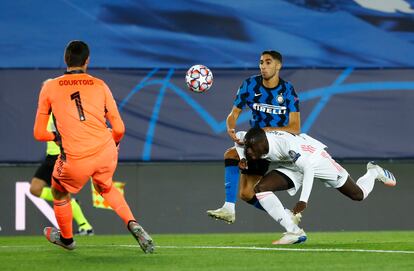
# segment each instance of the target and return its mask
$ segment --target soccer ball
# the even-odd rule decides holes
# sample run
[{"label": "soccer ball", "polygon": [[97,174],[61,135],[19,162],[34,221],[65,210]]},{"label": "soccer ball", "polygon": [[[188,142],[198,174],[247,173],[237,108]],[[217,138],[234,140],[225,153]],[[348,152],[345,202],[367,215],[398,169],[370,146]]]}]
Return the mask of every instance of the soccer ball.
[{"label": "soccer ball", "polygon": [[201,93],[207,91],[212,86],[213,82],[213,75],[210,69],[203,65],[194,65],[187,71],[185,80],[187,85],[189,89],[190,90],[197,93]]}]

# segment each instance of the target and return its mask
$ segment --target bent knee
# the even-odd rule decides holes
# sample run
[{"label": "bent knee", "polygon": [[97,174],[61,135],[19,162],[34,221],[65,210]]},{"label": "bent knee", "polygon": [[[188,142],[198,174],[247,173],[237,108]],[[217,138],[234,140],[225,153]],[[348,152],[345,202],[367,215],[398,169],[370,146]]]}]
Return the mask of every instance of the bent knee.
[{"label": "bent knee", "polygon": [[224,154],[224,159],[234,159],[239,160],[239,157],[237,152],[235,148],[233,147],[228,149],[227,149]]},{"label": "bent knee", "polygon": [[40,196],[42,192],[43,187],[31,186],[30,189],[30,193],[35,196],[37,197],[41,197]]},{"label": "bent knee", "polygon": [[108,185],[101,183],[102,184],[93,183],[95,190],[100,194],[106,193],[110,191],[112,187],[112,183],[109,185]]},{"label": "bent knee", "polygon": [[363,201],[364,200],[364,196],[362,194],[357,196],[356,196],[352,199],[355,201]]},{"label": "bent knee", "polygon": [[364,196],[362,191],[358,192],[356,192],[351,194],[349,197],[354,201],[360,201],[364,200]]},{"label": "bent knee", "polygon": [[246,202],[251,200],[254,196],[254,192],[252,191],[240,191],[239,195],[240,199],[242,199],[243,201],[247,201]]},{"label": "bent knee", "polygon": [[51,191],[54,199],[59,200],[67,199],[69,197],[69,193],[66,191],[61,191],[52,186]]},{"label": "bent knee", "polygon": [[240,194],[240,199],[241,199],[246,202],[252,199],[253,197],[253,195],[247,194]]},{"label": "bent knee", "polygon": [[254,189],[253,187],[255,193],[259,193],[269,191],[269,189],[264,186],[266,185],[264,185],[260,182],[258,182],[254,187]]},{"label": "bent knee", "polygon": [[47,183],[43,180],[36,177],[33,177],[31,181],[30,188],[29,190],[31,194],[37,197],[41,197],[40,196],[44,187],[47,186]]}]

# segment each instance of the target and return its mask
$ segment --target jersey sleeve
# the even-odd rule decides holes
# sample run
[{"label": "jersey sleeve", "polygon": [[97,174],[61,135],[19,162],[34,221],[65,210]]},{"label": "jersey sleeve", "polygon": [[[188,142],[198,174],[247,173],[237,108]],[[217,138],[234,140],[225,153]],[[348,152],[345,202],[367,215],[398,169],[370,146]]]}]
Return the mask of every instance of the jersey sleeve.
[{"label": "jersey sleeve", "polygon": [[236,107],[240,109],[243,109],[245,106],[247,102],[248,93],[247,88],[247,83],[248,82],[244,81],[237,91],[236,97],[233,104]]},{"label": "jersey sleeve", "polygon": [[49,115],[51,111],[51,106],[48,94],[48,88],[44,84],[39,95],[38,106],[35,120],[34,129],[34,139],[41,141],[51,141],[55,139],[55,135],[51,132],[47,130],[48,123],[49,119]]},{"label": "jersey sleeve", "polygon": [[105,114],[106,120],[107,118],[110,123],[112,128],[112,136],[115,142],[118,143],[120,142],[125,132],[125,127],[119,112],[117,108],[117,106],[112,94],[109,88],[106,84],[104,84],[105,98],[105,108],[106,116]]},{"label": "jersey sleeve", "polygon": [[301,194],[299,200],[307,203],[309,199],[312,190],[314,179],[314,169],[310,161],[306,158],[302,156],[299,156],[295,162],[295,163],[298,167],[302,169],[303,173],[303,181]]},{"label": "jersey sleeve", "polygon": [[286,101],[289,112],[299,112],[299,99],[297,94],[295,91],[294,87],[289,83],[288,82],[287,90],[287,94]]}]

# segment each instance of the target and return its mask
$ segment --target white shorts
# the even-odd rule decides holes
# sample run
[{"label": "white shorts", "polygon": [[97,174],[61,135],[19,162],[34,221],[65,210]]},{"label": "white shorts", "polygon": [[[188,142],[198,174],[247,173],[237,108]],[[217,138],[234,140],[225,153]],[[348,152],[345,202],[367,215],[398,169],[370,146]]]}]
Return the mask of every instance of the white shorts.
[{"label": "white shorts", "polygon": [[[326,151],[323,151],[317,159],[313,160],[314,167],[315,173],[315,178],[324,183],[325,187],[339,188],[343,186],[348,178],[349,174],[344,168],[334,161]],[[295,195],[303,183],[303,174],[292,167],[282,167],[284,166],[273,169],[284,174],[290,178],[294,185],[294,187],[286,191],[292,196]]]}]

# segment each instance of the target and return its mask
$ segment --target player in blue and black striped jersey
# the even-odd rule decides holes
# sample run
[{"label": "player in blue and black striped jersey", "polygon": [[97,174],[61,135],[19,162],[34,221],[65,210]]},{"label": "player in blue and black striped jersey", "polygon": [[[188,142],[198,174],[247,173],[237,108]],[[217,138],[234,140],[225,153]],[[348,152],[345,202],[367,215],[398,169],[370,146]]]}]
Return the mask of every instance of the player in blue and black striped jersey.
[{"label": "player in blue and black striped jersey", "polygon": [[[262,83],[263,78],[262,75],[253,76],[245,80],[239,90],[235,99],[233,111],[240,111],[246,106],[250,108],[252,112],[252,118],[250,121],[251,128],[280,127],[288,128],[290,117],[290,113],[299,113],[299,100],[292,85],[280,78],[276,87],[270,88],[266,87]],[[292,118],[296,118],[298,114],[293,114]],[[295,128],[293,132],[298,132]]]},{"label": "player in blue and black striped jersey", "polygon": [[[260,67],[260,75],[252,76],[244,81],[238,91],[231,111],[226,120],[227,131],[232,140],[237,143],[240,143],[236,135],[236,122],[244,108],[248,107],[252,112],[252,117],[250,121],[250,126],[256,128],[262,128],[268,131],[274,130],[285,131],[295,134],[300,134],[300,123],[299,100],[297,95],[292,85],[278,76],[282,66],[282,56],[279,52],[273,51],[264,51],[261,55],[259,67]],[[263,209],[256,197],[253,188],[256,183],[267,171],[269,166],[269,162],[265,160],[258,160],[249,162],[247,169],[242,170],[240,176],[238,167],[240,159],[234,147],[227,150],[224,155],[225,163],[225,182],[226,198],[223,207],[216,210],[208,210],[207,214],[214,218],[223,220],[232,224],[235,220],[235,205],[238,190],[241,199],[251,204],[260,209]],[[288,178],[287,176],[281,175],[280,178]],[[238,188],[240,178],[240,191]]]}]

